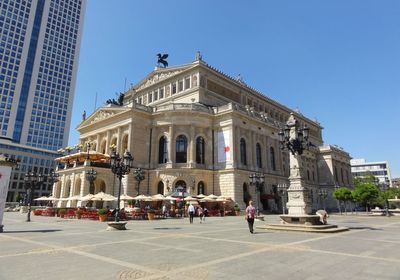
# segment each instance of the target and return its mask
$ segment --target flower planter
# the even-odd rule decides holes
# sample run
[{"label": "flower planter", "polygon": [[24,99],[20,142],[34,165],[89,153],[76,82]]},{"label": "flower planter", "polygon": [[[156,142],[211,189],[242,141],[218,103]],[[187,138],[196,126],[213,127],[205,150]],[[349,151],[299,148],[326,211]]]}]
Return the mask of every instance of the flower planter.
[{"label": "flower planter", "polygon": [[107,220],[107,215],[99,215],[99,218],[100,222],[106,222]]},{"label": "flower planter", "polygon": [[76,215],[77,220],[78,219],[81,219],[82,215]]},{"label": "flower planter", "polygon": [[155,213],[148,213],[147,212],[148,220],[154,220],[155,218]]}]

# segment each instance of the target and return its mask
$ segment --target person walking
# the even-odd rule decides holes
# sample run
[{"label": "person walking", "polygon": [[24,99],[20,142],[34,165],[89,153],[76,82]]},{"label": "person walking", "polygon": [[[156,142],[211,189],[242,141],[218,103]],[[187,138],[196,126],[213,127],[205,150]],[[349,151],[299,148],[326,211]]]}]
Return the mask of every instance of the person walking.
[{"label": "person walking", "polygon": [[195,210],[194,206],[190,203],[189,207],[188,208],[188,212],[190,224],[194,223],[193,222],[193,221]]},{"label": "person walking", "polygon": [[248,205],[245,211],[245,218],[247,221],[250,232],[251,233],[253,234],[254,232],[254,227],[253,229],[255,216],[256,211],[255,207],[252,205],[254,204],[253,201],[249,201],[249,207]]},{"label": "person walking", "polygon": [[197,209],[197,213],[199,217],[200,221],[201,224],[203,222],[204,212],[202,207],[200,205]]}]

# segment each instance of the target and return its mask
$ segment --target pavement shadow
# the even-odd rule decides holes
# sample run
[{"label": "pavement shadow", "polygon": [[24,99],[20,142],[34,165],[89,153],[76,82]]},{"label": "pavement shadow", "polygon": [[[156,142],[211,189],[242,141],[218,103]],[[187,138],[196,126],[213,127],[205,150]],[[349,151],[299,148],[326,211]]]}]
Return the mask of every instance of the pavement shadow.
[{"label": "pavement shadow", "polygon": [[178,230],[183,228],[177,227],[156,227],[158,228],[154,228],[154,230]]},{"label": "pavement shadow", "polygon": [[347,227],[351,230],[361,230],[365,229],[374,230],[382,230],[381,228],[377,228],[365,226],[349,226],[351,227]]},{"label": "pavement shadow", "polygon": [[12,231],[4,230],[3,234],[4,233],[36,233],[34,232],[43,233],[54,232],[63,231],[60,229],[49,229],[45,230],[28,230]]}]

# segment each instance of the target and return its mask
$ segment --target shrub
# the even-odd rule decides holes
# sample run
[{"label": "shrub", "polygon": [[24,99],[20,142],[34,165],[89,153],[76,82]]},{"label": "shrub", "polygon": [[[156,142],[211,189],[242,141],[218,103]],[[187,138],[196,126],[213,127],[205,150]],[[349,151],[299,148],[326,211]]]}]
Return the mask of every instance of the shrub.
[{"label": "shrub", "polygon": [[107,215],[108,211],[108,209],[104,208],[100,208],[102,209],[98,209],[97,211],[99,215]]},{"label": "shrub", "polygon": [[66,213],[66,209],[64,208],[60,208],[59,210],[58,208],[58,212],[61,216],[62,215]]},{"label": "shrub", "polygon": [[236,211],[240,211],[241,210],[238,204],[235,204],[234,209]]},{"label": "shrub", "polygon": [[76,210],[75,213],[75,215],[81,215],[82,214],[81,210]]},{"label": "shrub", "polygon": [[150,209],[147,210],[147,213],[155,213],[155,210],[150,208]]}]

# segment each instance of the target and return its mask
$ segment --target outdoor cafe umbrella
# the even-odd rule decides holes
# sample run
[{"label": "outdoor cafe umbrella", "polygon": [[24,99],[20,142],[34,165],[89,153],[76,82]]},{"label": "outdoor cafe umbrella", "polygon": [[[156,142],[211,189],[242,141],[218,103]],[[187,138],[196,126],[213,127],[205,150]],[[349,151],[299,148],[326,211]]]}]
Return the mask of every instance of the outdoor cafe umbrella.
[{"label": "outdoor cafe umbrella", "polygon": [[49,197],[44,196],[34,199],[36,201],[51,201],[58,200],[60,199],[53,197]]},{"label": "outdoor cafe umbrella", "polygon": [[139,195],[133,198],[135,200],[148,201],[152,201],[152,198],[149,196],[143,195]]},{"label": "outdoor cafe umbrella", "polygon": [[86,196],[81,197],[81,201],[88,201],[92,199],[94,195],[89,193],[90,194],[84,195]]},{"label": "outdoor cafe umbrella", "polygon": [[194,196],[199,199],[202,199],[206,197],[204,194],[201,194]]},{"label": "outdoor cafe umbrella", "polygon": [[206,197],[206,198],[215,200],[216,199],[219,197],[213,194],[211,194]]},{"label": "outdoor cafe umbrella", "polygon": [[122,194],[120,197],[120,200],[132,200],[135,198],[126,194]]},{"label": "outdoor cafe umbrella", "polygon": [[160,201],[165,200],[165,199],[164,195],[160,194],[155,194],[157,195],[154,195],[151,197],[153,201]]},{"label": "outdoor cafe umbrella", "polygon": [[184,200],[187,201],[197,201],[198,199],[191,196],[187,196],[189,197],[185,197]]},{"label": "outdoor cafe umbrella", "polygon": [[100,192],[96,194],[90,199],[93,201],[112,201],[117,199],[117,198],[109,194],[107,194],[103,192]]}]

